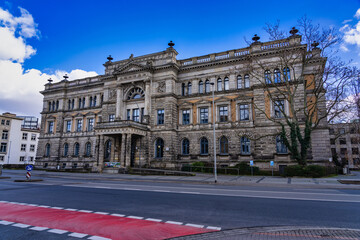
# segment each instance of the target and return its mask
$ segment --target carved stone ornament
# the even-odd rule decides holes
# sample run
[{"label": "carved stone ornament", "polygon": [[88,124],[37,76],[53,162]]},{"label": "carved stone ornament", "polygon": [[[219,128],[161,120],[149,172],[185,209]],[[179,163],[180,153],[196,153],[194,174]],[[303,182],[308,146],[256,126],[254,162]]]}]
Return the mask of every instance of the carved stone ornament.
[{"label": "carved stone ornament", "polygon": [[165,92],[166,88],[166,84],[165,81],[161,81],[163,82],[159,82],[158,85],[158,92]]},{"label": "carved stone ornament", "polygon": [[116,91],[117,90],[114,89],[110,90],[109,95],[109,100],[115,100],[116,98]]}]

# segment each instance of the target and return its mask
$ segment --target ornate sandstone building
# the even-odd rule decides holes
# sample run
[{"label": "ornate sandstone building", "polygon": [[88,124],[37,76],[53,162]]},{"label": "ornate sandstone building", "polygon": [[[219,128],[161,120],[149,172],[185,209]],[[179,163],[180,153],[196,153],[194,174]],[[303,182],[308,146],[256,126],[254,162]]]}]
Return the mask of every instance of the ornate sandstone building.
[{"label": "ornate sandstone building", "polygon": [[[107,167],[151,167],[179,169],[182,165],[198,161],[213,162],[213,117],[215,119],[217,158],[219,166],[232,166],[242,161],[254,160],[255,165],[264,168],[269,168],[270,161],[274,161],[276,167],[293,163],[285,146],[278,136],[279,126],[268,119],[265,114],[281,119],[280,107],[267,98],[262,84],[252,76],[251,59],[256,57],[269,64],[269,69],[264,73],[266,78],[281,82],[291,82],[292,76],[305,73],[311,75],[312,64],[319,64],[323,59],[315,54],[313,63],[303,66],[299,63],[293,68],[284,67],[275,59],[282,52],[306,47],[301,41],[301,36],[294,33],[289,38],[277,41],[262,43],[256,38],[249,47],[180,60],[172,42],[165,51],[136,57],[132,55],[127,59],[115,62],[110,55],[105,65],[105,75],[68,81],[66,76],[58,83],[49,82],[45,85],[42,115],[41,130],[36,164],[37,168],[82,168],[100,171]],[[309,156],[310,161],[318,163],[328,161],[330,154],[329,135],[327,123],[323,123],[312,135],[312,146]],[[280,103],[283,111],[288,111],[287,99],[282,99]],[[304,105],[304,95],[299,94],[298,104]],[[215,106],[213,109],[213,91]],[[302,83],[302,88],[307,91]]]}]

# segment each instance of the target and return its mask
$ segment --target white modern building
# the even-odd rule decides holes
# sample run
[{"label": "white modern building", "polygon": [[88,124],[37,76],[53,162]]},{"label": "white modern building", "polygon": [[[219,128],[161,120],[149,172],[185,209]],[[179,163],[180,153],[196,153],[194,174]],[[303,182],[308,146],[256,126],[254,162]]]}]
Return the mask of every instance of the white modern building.
[{"label": "white modern building", "polygon": [[22,165],[23,164],[34,164],[35,162],[36,153],[39,134],[39,129],[24,128],[22,127],[24,118],[15,115],[17,114],[5,113],[0,116],[0,131],[1,135],[0,144],[0,164]]}]

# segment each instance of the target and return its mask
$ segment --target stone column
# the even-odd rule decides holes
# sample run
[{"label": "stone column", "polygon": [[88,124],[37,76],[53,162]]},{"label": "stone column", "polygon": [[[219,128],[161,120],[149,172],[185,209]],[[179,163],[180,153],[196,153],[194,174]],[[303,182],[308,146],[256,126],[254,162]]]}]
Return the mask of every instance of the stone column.
[{"label": "stone column", "polygon": [[120,157],[120,161],[121,165],[126,166],[125,157],[125,143],[126,139],[125,138],[125,134],[123,134],[125,133],[121,134],[121,142]]},{"label": "stone column", "polygon": [[122,112],[121,104],[122,106],[123,97],[123,93],[122,88],[118,88],[117,90],[116,105],[116,117],[117,119],[121,119],[122,117],[121,110]]},{"label": "stone column", "polygon": [[150,111],[151,101],[150,103],[151,99],[151,92],[150,83],[151,82],[147,81],[145,87],[145,102],[144,115],[149,115]]},{"label": "stone column", "polygon": [[132,134],[127,134],[126,141],[126,154],[125,159],[126,163],[126,167],[130,167],[130,163],[131,151],[131,140]]},{"label": "stone column", "polygon": [[101,172],[104,166],[103,167],[104,162],[103,164],[104,156],[104,135],[100,135],[100,138],[98,148],[98,154],[99,152],[98,156],[99,160],[98,158],[98,170]]}]

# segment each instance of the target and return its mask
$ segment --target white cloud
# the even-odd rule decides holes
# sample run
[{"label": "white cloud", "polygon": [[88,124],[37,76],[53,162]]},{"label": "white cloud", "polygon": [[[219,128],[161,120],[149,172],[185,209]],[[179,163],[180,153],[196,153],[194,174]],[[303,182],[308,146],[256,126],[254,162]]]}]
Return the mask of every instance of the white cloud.
[{"label": "white cloud", "polygon": [[354,17],[358,19],[360,18],[360,7],[355,14]]},{"label": "white cloud", "polygon": [[[348,49],[346,45],[355,45],[358,47],[360,47],[360,21],[359,21],[354,25],[347,24],[347,23],[351,22],[347,20],[343,22],[344,24],[344,26],[340,28],[340,33],[341,31],[344,35],[344,43],[341,47],[342,50],[344,51],[348,51]],[[359,8],[354,16],[355,18],[360,19],[360,8]]]},{"label": "white cloud", "polygon": [[20,16],[16,17],[7,11],[0,8],[0,40],[1,38],[0,50],[0,114],[7,111],[23,115],[33,115],[38,116],[42,108],[42,95],[38,92],[44,89],[44,84],[47,84],[47,79],[52,78],[55,82],[62,80],[64,75],[68,73],[69,80],[99,75],[95,72],[88,72],[80,69],[76,69],[69,72],[60,70],[56,70],[54,74],[48,74],[36,69],[29,69],[25,70],[22,63],[37,52],[34,48],[26,43],[26,38],[38,37],[40,33],[32,16],[27,10],[20,8]]}]

